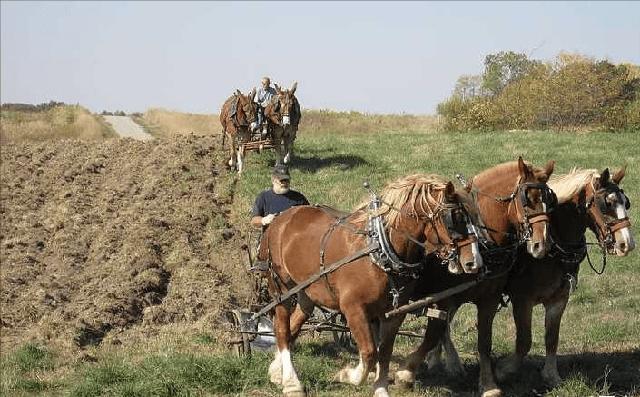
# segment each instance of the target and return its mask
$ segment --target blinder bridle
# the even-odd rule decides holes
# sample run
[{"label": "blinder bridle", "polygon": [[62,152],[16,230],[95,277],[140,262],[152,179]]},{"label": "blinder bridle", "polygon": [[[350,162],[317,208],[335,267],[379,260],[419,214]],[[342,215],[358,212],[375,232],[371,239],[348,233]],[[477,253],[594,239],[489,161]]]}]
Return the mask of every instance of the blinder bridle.
[{"label": "blinder bridle", "polygon": [[[403,261],[398,257],[389,241],[384,226],[380,209],[381,205],[385,205],[409,218],[416,218],[423,220],[423,228],[428,223],[435,223],[439,217],[447,231],[450,240],[448,245],[440,243],[435,252],[444,264],[458,260],[460,250],[464,247],[477,241],[476,235],[472,233],[463,234],[455,227],[460,225],[461,221],[470,219],[465,207],[461,204],[441,204],[432,212],[426,215],[419,215],[410,213],[383,202],[369,187],[366,181],[363,186],[370,191],[372,199],[369,208],[371,215],[369,219],[369,238],[379,242],[380,249],[370,254],[373,261],[381,266],[386,271],[392,271],[399,274],[409,273],[414,279],[419,277],[418,271],[423,267],[423,261],[415,263],[408,263]],[[406,233],[401,232],[406,238],[423,248],[427,252],[428,248],[426,244],[417,240]],[[468,222],[464,222],[465,228]]]},{"label": "blinder bridle", "polygon": [[[519,235],[521,240],[526,241],[531,238],[532,226],[537,223],[550,221],[548,214],[549,209],[555,207],[558,201],[555,193],[550,189],[546,183],[540,182],[529,182],[525,183],[519,183],[516,187],[516,189],[512,195],[517,194],[522,206],[522,218],[520,225]],[[540,200],[548,207],[542,212],[533,212],[531,208],[535,205],[529,199],[529,190],[538,190],[540,194]]]},{"label": "blinder bridle", "polygon": [[[632,226],[628,217],[620,218],[615,217],[608,214],[611,210],[610,206],[615,203],[622,202],[626,210],[630,210],[630,201],[622,189],[616,187],[609,189],[614,191],[608,191],[604,188],[594,194],[585,204],[585,209],[588,213],[590,207],[597,203],[599,212],[602,214],[602,222],[597,222],[597,217],[595,223],[598,233],[598,239],[604,248],[611,248],[615,243],[615,232],[621,229]],[[615,201],[610,203],[607,199],[610,194],[615,195]],[[604,196],[604,199],[596,200],[596,198]]]},{"label": "blinder bridle", "polygon": [[[550,221],[548,214],[549,209],[557,206],[557,195],[543,182],[519,182],[516,186],[511,194],[507,196],[495,196],[485,193],[477,188],[475,192],[500,202],[513,203],[518,210],[518,203],[521,207],[521,219],[519,219],[519,226],[517,229],[517,235],[520,243],[527,241],[531,238],[532,226],[537,223]],[[543,212],[535,212],[530,208],[534,205],[529,199],[529,190],[538,190],[540,193],[540,199],[548,208]]]}]

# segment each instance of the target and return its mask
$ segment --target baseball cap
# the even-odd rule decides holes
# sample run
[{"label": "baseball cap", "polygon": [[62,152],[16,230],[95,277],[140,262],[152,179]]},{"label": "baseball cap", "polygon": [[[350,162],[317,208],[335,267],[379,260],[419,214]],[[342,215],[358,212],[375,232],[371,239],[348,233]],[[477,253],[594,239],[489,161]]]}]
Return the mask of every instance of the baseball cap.
[{"label": "baseball cap", "polygon": [[284,165],[276,165],[273,170],[273,176],[274,176],[280,179],[291,179],[288,167]]}]

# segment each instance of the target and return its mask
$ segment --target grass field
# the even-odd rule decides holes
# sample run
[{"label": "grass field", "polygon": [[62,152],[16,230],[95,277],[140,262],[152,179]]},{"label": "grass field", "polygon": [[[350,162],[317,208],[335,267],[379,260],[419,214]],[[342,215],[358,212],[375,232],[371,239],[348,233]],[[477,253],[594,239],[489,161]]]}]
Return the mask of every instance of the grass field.
[{"label": "grass field", "polygon": [[[304,192],[310,202],[326,204],[349,212],[367,197],[361,183],[366,180],[378,191],[398,176],[414,173],[434,173],[455,180],[454,173],[460,173],[468,179],[485,169],[502,162],[513,161],[519,156],[541,166],[551,159],[556,161],[555,173],[565,173],[574,167],[616,170],[627,163],[628,169],[622,184],[632,203],[630,214],[632,224],[637,224],[640,195],[640,135],[636,133],[615,133],[593,132],[585,134],[547,131],[531,131],[476,133],[440,133],[431,118],[411,116],[370,116],[349,113],[339,114],[311,111],[305,114],[295,146],[291,169],[294,189]],[[62,367],[56,360],[56,352],[33,344],[2,355],[0,394],[10,396],[277,396],[280,390],[267,381],[267,369],[272,356],[268,353],[239,358],[230,353],[220,353],[218,341],[206,332],[198,334],[177,334],[165,339],[143,342],[132,351],[110,346],[98,347],[90,353],[99,359]],[[532,349],[518,380],[501,385],[507,396],[640,396],[640,252],[638,248],[626,258],[607,257],[605,274],[597,275],[586,262],[581,265],[579,289],[572,295],[562,323],[559,350],[559,372],[566,382],[554,390],[544,389],[539,373],[544,357],[543,312],[539,306],[534,312]],[[332,384],[330,379],[343,365],[357,363],[357,352],[352,349],[336,348],[327,334],[303,336],[294,354],[294,365],[311,396],[367,396],[371,393],[368,385],[358,387]],[[477,396],[478,372],[476,353],[475,307],[466,304],[456,316],[452,336],[467,370],[467,377],[450,376],[440,369],[429,372],[423,366],[418,373],[418,384],[411,390],[390,389],[395,396]],[[261,154],[249,153],[244,175],[236,181],[232,218],[249,233],[249,216],[253,199],[260,190],[267,188],[274,157],[269,150]],[[200,117],[180,115],[175,117],[155,113],[152,122],[142,117],[148,128],[163,134],[188,131],[215,135],[218,131]],[[493,352],[498,357],[513,351],[515,331],[509,308],[499,311],[494,324]],[[392,367],[419,343],[415,338],[398,337]],[[419,331],[425,320],[411,316],[402,328]],[[589,253],[596,269],[602,266],[602,257],[595,246]]]},{"label": "grass field", "polygon": [[[518,155],[542,167],[549,160],[556,160],[555,173],[567,173],[574,167],[616,170],[627,164],[627,172],[622,185],[634,204],[639,196],[640,160],[640,137],[633,133],[609,133],[595,132],[584,134],[548,131],[532,131],[477,133],[444,133],[431,130],[391,130],[378,132],[326,131],[319,133],[300,133],[296,142],[292,168],[293,188],[306,194],[310,202],[328,204],[348,212],[367,197],[361,183],[367,179],[375,189],[381,190],[385,184],[398,176],[413,173],[436,173],[455,181],[454,173],[460,173],[468,178],[498,163],[517,160]],[[563,320],[559,347],[561,375],[571,380],[549,394],[558,396],[607,394],[615,391],[616,395],[640,395],[640,353],[640,319],[637,314],[640,300],[640,253],[637,249],[625,258],[607,257],[605,274],[597,275],[586,262],[581,265],[579,288],[572,296]],[[239,184],[235,203],[237,216],[247,222],[254,193],[268,185],[269,169],[273,162],[273,155],[266,153],[261,155],[250,154],[246,171]],[[475,364],[475,307],[467,304],[455,319],[454,340],[466,362]],[[494,353],[499,356],[512,352],[515,331],[509,308],[498,312],[494,328]],[[543,311],[540,305],[534,312],[534,342],[528,369],[541,368],[544,352]],[[537,371],[522,375],[526,381],[519,387],[516,383],[504,388],[512,396],[534,395],[526,379],[536,384]],[[466,395],[472,391],[477,379],[470,376],[467,384],[452,395]],[[603,266],[600,250],[594,247],[590,251],[590,258],[596,268]],[[401,351],[418,343],[400,339],[396,348]],[[622,362],[633,365],[632,369],[620,368],[617,374],[611,367]],[[632,221],[638,217],[637,206],[632,204],[630,215]],[[428,387],[419,391],[448,396]],[[594,368],[601,368],[601,373],[594,375]],[[300,372],[304,374],[304,367],[300,364]],[[631,357],[635,359],[630,363],[625,361]],[[589,240],[594,241],[590,231]]]}]

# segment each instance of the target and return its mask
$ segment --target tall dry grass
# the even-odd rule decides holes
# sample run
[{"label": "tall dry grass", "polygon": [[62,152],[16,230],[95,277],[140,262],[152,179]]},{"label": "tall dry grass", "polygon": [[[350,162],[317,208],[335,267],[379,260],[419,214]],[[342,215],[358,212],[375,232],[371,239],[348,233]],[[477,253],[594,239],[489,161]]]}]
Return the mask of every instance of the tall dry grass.
[{"label": "tall dry grass", "polygon": [[[423,131],[438,131],[440,127],[438,116],[424,115],[371,115],[358,112],[336,112],[328,110],[303,110],[298,133],[334,132],[339,131],[347,133],[369,133],[391,131],[406,131],[410,132]],[[171,136],[176,134],[193,133],[200,135],[221,135],[222,129],[218,114],[191,114],[155,108],[147,110],[143,115],[133,115],[134,120],[145,127],[148,132],[156,136]]]},{"label": "tall dry grass", "polygon": [[408,114],[404,115],[388,114],[379,115],[373,114],[366,114],[354,111],[346,112],[336,112],[328,110],[303,110],[299,130],[304,133],[344,131],[350,133],[366,133],[396,131],[405,131],[409,132],[424,131],[438,131],[440,127],[438,116],[428,115],[412,115]]},{"label": "tall dry grass", "polygon": [[221,135],[222,128],[217,114],[198,114],[184,113],[168,110],[156,108],[151,108],[141,115],[138,114],[131,117],[140,124],[151,134],[155,136],[169,137],[176,135],[193,133],[197,135]]},{"label": "tall dry grass", "polygon": [[111,126],[106,122],[102,116],[90,113],[87,109],[79,106],[60,105],[47,110],[41,111],[3,110],[0,117],[0,144],[6,143],[39,142],[50,140],[69,139],[77,139],[87,141],[97,141],[117,137]]}]

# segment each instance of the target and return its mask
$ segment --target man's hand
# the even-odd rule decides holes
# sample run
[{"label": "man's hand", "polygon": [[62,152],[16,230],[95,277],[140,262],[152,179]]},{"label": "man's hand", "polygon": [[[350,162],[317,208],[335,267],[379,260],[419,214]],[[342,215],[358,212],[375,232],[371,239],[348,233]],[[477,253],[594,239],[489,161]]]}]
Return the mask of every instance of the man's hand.
[{"label": "man's hand", "polygon": [[265,226],[271,223],[275,217],[277,215],[273,214],[269,214],[268,216],[262,217],[261,222],[262,225]]}]

